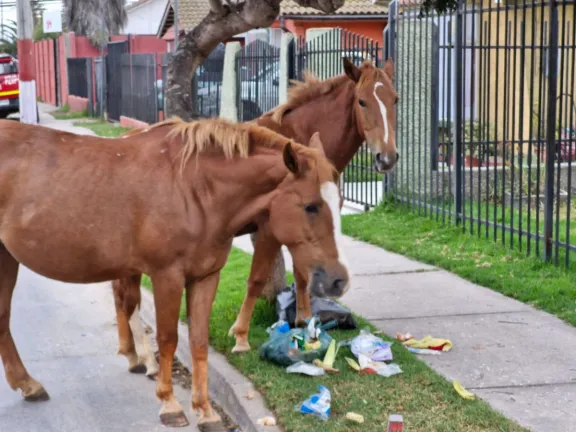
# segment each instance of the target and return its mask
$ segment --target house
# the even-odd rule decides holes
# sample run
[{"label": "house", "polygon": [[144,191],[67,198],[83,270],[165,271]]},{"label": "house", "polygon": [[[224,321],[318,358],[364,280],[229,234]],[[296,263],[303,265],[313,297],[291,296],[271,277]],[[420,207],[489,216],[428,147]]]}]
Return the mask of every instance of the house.
[{"label": "house", "polygon": [[157,33],[164,11],[169,0],[138,0],[126,6],[127,22],[123,30],[123,34],[140,35],[153,35]]},{"label": "house", "polygon": [[[269,29],[256,29],[237,36],[233,39],[241,39],[246,44],[258,39],[266,41],[272,45],[279,46],[282,31],[288,31],[297,36],[305,37],[306,30],[310,28],[328,28],[339,27],[370,38],[382,45],[383,39],[383,32],[387,23],[388,5],[380,0],[374,2],[370,0],[346,0],[344,6],[334,14],[328,15],[314,9],[300,6],[292,0],[284,0],[281,4],[281,11],[278,18]],[[179,16],[178,24],[179,32],[192,30],[209,12],[209,2],[205,0],[178,0]],[[174,10],[169,0],[156,35],[169,41],[174,41]]]}]

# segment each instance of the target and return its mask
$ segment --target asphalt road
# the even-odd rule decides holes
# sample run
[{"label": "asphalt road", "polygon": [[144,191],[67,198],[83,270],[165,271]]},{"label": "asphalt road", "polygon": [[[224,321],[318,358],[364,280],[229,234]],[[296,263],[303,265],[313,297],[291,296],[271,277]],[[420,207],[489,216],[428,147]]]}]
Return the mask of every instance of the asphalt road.
[{"label": "asphalt road", "polygon": [[[49,401],[32,403],[23,401],[19,392],[12,391],[7,385],[4,374],[0,373],[0,432],[150,432],[171,430],[161,425],[158,416],[160,405],[155,396],[155,383],[142,375],[128,373],[126,358],[116,355],[117,338],[113,300],[109,284],[75,285],[52,281],[21,267],[12,305],[11,331],[24,363],[31,375],[42,383],[51,397]],[[195,430],[196,416],[190,412],[190,396],[188,391],[175,385],[175,395],[184,408],[191,425],[178,431]]]}]

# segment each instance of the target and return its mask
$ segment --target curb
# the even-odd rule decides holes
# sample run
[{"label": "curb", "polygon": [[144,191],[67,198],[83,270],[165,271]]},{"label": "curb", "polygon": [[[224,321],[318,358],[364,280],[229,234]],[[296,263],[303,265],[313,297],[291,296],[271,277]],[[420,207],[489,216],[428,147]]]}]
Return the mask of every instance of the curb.
[{"label": "curb", "polygon": [[[277,417],[266,406],[262,395],[255,389],[253,384],[236,369],[227,362],[226,358],[209,346],[208,364],[209,395],[230,417],[244,432],[282,432],[279,427],[257,425],[257,419],[267,416]],[[176,356],[184,365],[190,369],[192,364],[190,351],[187,325],[179,321],[178,328],[178,341]],[[141,288],[142,298],[140,311],[141,319],[148,325],[156,329],[155,309],[152,295],[146,288]],[[250,401],[244,396],[250,391],[254,396]]]}]

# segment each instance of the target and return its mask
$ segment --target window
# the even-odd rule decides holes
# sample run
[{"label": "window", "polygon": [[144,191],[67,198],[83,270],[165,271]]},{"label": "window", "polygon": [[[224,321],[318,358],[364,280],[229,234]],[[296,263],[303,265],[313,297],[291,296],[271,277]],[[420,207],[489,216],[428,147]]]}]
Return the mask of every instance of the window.
[{"label": "window", "polygon": [[15,62],[0,62],[0,75],[9,74],[14,74],[18,72],[17,67]]}]

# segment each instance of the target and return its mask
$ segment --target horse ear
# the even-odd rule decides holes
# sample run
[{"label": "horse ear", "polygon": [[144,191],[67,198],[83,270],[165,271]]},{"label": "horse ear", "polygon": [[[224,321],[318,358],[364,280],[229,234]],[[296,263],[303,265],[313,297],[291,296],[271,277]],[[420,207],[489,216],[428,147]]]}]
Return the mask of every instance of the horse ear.
[{"label": "horse ear", "polygon": [[383,69],[386,75],[393,81],[394,81],[394,63],[391,57],[385,62]]},{"label": "horse ear", "polygon": [[353,81],[357,83],[359,81],[361,74],[362,73],[360,69],[353,64],[347,57],[343,57],[343,64],[344,70],[347,76]]},{"label": "horse ear", "polygon": [[325,156],[325,154],[322,142],[321,143],[319,132],[315,132],[311,137],[309,141],[309,147],[316,150],[320,151],[323,156]]},{"label": "horse ear", "polygon": [[299,167],[297,157],[294,151],[290,142],[288,142],[284,148],[283,152],[283,156],[284,162],[289,171],[293,172],[297,176],[299,173]]}]

